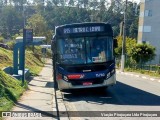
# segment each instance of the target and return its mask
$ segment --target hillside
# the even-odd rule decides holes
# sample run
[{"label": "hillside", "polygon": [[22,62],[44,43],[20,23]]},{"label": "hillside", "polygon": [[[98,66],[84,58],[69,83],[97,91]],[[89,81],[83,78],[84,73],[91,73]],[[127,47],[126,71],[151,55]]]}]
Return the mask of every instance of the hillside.
[{"label": "hillside", "polygon": [[18,80],[14,78],[9,75],[5,74],[1,69],[0,72],[0,111],[5,111],[10,110],[14,102],[16,102],[20,96],[25,90],[26,86],[22,87],[21,85],[21,81]]},{"label": "hillside", "polygon": [[[2,71],[3,68],[8,66],[12,66],[13,62],[13,52],[11,50],[7,50],[2,48],[0,48],[0,111],[7,111],[11,109],[14,104],[25,90],[26,90],[27,86],[27,82],[22,88],[21,81],[14,78],[10,75],[9,75]],[[41,53],[40,49],[37,49],[34,54],[32,51],[28,50],[26,50],[26,68],[29,68],[32,75],[37,75],[41,70],[43,66],[43,63],[41,59]]]},{"label": "hillside", "polygon": [[12,65],[13,61],[12,63],[13,59],[13,52],[9,50],[4,49],[0,47],[0,69],[1,69],[8,66],[12,66]]},{"label": "hillside", "polygon": [[[43,63],[41,57],[42,56],[41,53],[40,49],[36,49],[34,54],[32,51],[28,50],[26,50],[26,59],[25,57],[26,68],[29,68],[31,73],[34,75],[38,74],[38,73],[41,69],[42,66],[43,68]],[[0,69],[4,69],[2,68],[9,66],[13,66],[13,52],[11,50],[7,50],[0,47]]]}]

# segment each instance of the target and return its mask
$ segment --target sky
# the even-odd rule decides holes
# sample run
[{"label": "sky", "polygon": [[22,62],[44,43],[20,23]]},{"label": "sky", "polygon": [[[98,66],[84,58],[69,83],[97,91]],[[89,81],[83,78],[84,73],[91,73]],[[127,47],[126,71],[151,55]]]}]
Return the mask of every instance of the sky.
[{"label": "sky", "polygon": [[141,1],[139,0],[127,0],[130,1],[134,1],[138,3]]}]

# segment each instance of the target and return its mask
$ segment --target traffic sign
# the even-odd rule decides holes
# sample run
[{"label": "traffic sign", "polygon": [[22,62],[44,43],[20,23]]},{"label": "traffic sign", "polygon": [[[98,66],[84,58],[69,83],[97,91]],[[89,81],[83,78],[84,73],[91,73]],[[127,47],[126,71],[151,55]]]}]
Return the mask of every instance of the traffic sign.
[{"label": "traffic sign", "polygon": [[24,34],[23,32],[24,36],[24,37],[23,40],[24,38],[24,43],[28,45],[28,44],[32,44],[33,42],[33,29],[25,29],[23,30]]},{"label": "traffic sign", "polygon": [[23,63],[22,68],[22,85],[24,85],[25,75],[25,46],[33,43],[33,29],[25,29],[24,27],[23,32],[23,45],[22,58],[22,65]]}]

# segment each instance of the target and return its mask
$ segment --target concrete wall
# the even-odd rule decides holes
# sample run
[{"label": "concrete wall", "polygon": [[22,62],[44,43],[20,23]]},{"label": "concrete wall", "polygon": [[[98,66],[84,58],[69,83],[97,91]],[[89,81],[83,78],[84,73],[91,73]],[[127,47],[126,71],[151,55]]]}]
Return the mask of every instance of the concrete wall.
[{"label": "concrete wall", "polygon": [[[141,14],[139,18],[139,26],[143,26],[143,30],[141,32],[139,29],[138,36],[138,42],[141,43],[143,41],[152,45],[155,47],[156,47],[156,55],[157,55],[154,61],[151,62],[154,64],[159,64],[160,60],[160,0],[145,0],[144,4],[142,1],[140,4],[140,14]],[[146,28],[146,26],[151,28],[151,31],[150,32],[146,32],[144,28],[145,26]],[[147,15],[147,11],[150,11],[150,14]],[[144,16],[142,16],[142,14],[144,11]]]}]

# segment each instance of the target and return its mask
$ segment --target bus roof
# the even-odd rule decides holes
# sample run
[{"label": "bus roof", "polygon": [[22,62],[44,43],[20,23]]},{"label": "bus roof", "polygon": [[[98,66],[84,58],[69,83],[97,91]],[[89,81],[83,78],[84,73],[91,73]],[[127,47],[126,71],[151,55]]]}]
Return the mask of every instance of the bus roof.
[{"label": "bus roof", "polygon": [[88,36],[103,35],[113,36],[113,31],[111,25],[106,23],[72,23],[74,24],[69,24],[58,26],[56,27],[55,32],[56,33],[55,36],[58,37],[69,37]]},{"label": "bus roof", "polygon": [[66,24],[58,26],[56,26],[56,28],[63,27],[77,26],[89,26],[92,25],[90,26],[95,25],[109,25],[111,24],[100,22],[102,23],[92,22],[85,22],[83,23],[78,23]]}]

